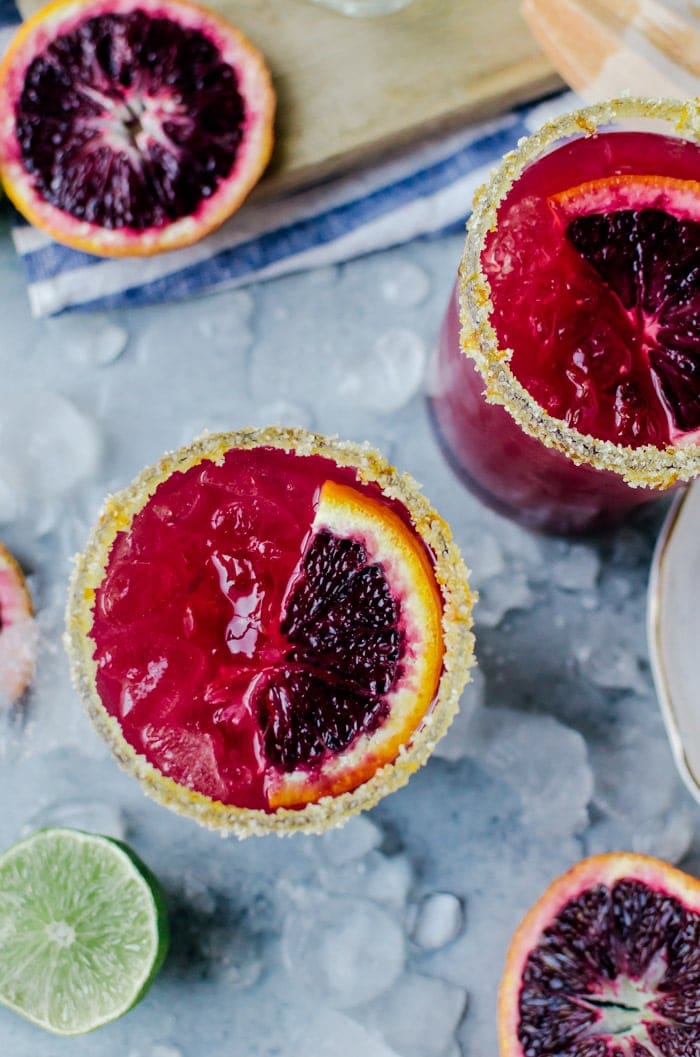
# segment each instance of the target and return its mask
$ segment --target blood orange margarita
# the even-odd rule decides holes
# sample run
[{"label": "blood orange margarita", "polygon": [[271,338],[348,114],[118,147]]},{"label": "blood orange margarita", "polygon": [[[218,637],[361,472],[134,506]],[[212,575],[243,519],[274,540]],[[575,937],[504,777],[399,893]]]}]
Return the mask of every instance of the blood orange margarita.
[{"label": "blood orange margarita", "polygon": [[331,441],[298,431],[251,431],[210,436],[165,458],[108,502],[77,566],[69,600],[68,639],[76,683],[93,719],[122,762],[156,798],[212,826],[239,833],[320,829],[370,805],[403,782],[427,757],[453,716],[471,659],[470,600],[464,567],[448,530],[411,481],[366,448]]},{"label": "blood orange margarita", "polygon": [[588,108],[550,123],[507,156],[489,184],[477,194],[458,282],[443,325],[434,380],[433,408],[438,430],[458,473],[489,505],[535,528],[571,531],[596,527],[700,472],[700,116],[697,103],[627,99]]}]

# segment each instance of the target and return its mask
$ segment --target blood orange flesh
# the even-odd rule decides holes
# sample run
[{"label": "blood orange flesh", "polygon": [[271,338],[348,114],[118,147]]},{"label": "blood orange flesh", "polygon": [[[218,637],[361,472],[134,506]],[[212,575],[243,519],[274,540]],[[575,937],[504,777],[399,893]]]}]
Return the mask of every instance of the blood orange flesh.
[{"label": "blood orange flesh", "polygon": [[488,238],[482,259],[494,306],[492,320],[502,346],[513,350],[511,365],[515,375],[546,411],[585,434],[631,446],[694,442],[700,419],[700,146],[655,134],[617,132],[584,137],[559,148],[527,168],[500,207],[497,230]]},{"label": "blood orange flesh", "polygon": [[554,883],[525,918],[512,943],[501,988],[499,1018],[501,1049],[505,1057],[684,1057],[700,1053],[700,882],[656,859],[620,853],[586,859]]},{"label": "blood orange flesh", "polygon": [[216,226],[238,206],[262,172],[270,153],[273,97],[263,60],[239,32],[212,14],[183,0],[89,0],[80,4],[61,0],[40,12],[21,29],[0,69],[0,102],[10,118],[0,138],[0,169],[10,197],[26,216],[65,242],[97,252],[120,254],[149,253],[194,241]]},{"label": "blood orange flesh", "polygon": [[402,505],[328,458],[263,447],[229,451],[220,464],[208,460],[167,478],[114,541],[103,581],[96,592],[91,633],[97,667],[97,690],[105,709],[118,720],[126,741],[165,776],[220,803],[272,811],[280,806],[295,807],[357,787],[408,743],[435,698],[442,665],[441,604],[430,556]]}]

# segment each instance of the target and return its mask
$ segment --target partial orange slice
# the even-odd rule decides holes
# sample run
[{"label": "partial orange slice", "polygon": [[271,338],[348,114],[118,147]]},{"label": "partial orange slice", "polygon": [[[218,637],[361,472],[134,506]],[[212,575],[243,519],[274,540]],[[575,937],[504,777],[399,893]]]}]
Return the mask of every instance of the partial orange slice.
[{"label": "partial orange slice", "polygon": [[655,858],[630,853],[613,853],[587,858],[553,882],[523,920],[512,941],[501,986],[499,1006],[499,1037],[502,1057],[688,1057],[700,1048],[698,952],[700,948],[700,881]]},{"label": "partial orange slice", "polygon": [[33,617],[33,603],[22,571],[18,563],[4,545],[0,542],[0,705],[3,701],[12,702],[18,699],[30,682],[34,672],[35,632]]},{"label": "partial orange slice", "polygon": [[9,198],[28,220],[58,240],[86,252],[110,256],[148,255],[193,243],[220,225],[240,206],[265,169],[271,152],[274,97],[269,74],[262,56],[241,32],[211,11],[185,0],[55,0],[21,26],[0,67],[0,174]]},{"label": "partial orange slice", "polygon": [[700,181],[674,178],[653,174],[618,174],[612,176],[588,181],[550,196],[549,201],[559,213],[568,219],[597,213],[604,214],[625,210],[656,209],[682,220],[700,221]]},{"label": "partial orange slice", "polygon": [[[424,546],[410,526],[392,509],[349,486],[329,481],[322,486],[309,544],[299,578],[288,596],[286,626],[296,660],[309,664],[309,679],[317,695],[312,704],[316,723],[328,711],[327,723],[334,723],[339,697],[346,703],[346,724],[353,716],[360,735],[340,754],[325,753],[316,767],[272,773],[267,787],[271,806],[296,806],[353,789],[398,755],[401,746],[408,745],[435,698],[442,666],[443,640],[441,627],[442,605],[433,569]],[[280,707],[274,708],[277,684],[273,678],[266,693],[271,703],[266,710],[266,741],[272,754],[284,762],[284,740],[294,735],[285,729]],[[323,553],[330,563],[336,554],[338,601],[323,599],[324,582],[310,574],[310,556]],[[351,541],[364,551],[364,561],[346,572],[346,583],[342,584],[342,541]],[[297,668],[295,690],[302,696],[307,682]],[[327,694],[321,692],[322,672],[332,673]],[[279,676],[289,696],[289,670],[281,668]]]}]

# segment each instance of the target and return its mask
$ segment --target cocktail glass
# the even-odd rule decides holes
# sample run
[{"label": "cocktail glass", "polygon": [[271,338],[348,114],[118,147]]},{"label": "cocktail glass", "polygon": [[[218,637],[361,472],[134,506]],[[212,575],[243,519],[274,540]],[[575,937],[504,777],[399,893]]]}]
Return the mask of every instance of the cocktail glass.
[{"label": "cocktail glass", "polygon": [[369,448],[294,430],[269,429],[207,435],[143,471],[129,487],[109,498],[75,569],[69,598],[67,643],[75,681],[92,719],[123,765],[152,797],[210,827],[238,834],[324,830],[367,808],[403,783],[428,757],[453,718],[472,658],[471,603],[465,568],[448,529],[407,475],[400,474]]},{"label": "cocktail glass", "polygon": [[[675,378],[673,398],[700,408],[694,374],[700,374],[700,102],[629,98],[593,106],[551,121],[507,155],[487,185],[476,194],[458,279],[442,326],[430,394],[434,423],[446,454],[461,479],[488,505],[534,529],[565,532],[585,531],[607,524],[700,473],[699,422],[685,408],[677,422],[669,411],[669,436],[657,431],[657,443],[642,443],[646,414],[651,422],[652,409],[638,402],[634,430],[626,408],[621,435],[597,427],[595,418],[571,402],[565,414],[556,414],[530,391],[538,391],[537,370],[550,371],[547,349],[554,348],[551,332],[542,339],[541,300],[562,297],[553,272],[549,287],[519,285],[513,262],[524,249],[529,281],[550,250],[535,223],[522,229],[524,245],[495,253],[505,210],[518,197],[542,209],[557,194],[586,185],[609,193],[610,178],[619,173],[621,188],[630,179],[643,189],[662,187],[652,205],[665,207],[667,195],[683,194],[683,237],[692,243],[685,262],[682,346],[671,353],[681,365],[681,378]],[[532,324],[528,347],[512,349],[497,332],[495,319],[509,297],[521,306],[521,318]],[[596,378],[585,371],[576,381],[590,408],[595,405]],[[673,255],[677,240],[671,231],[656,240],[661,254]],[[487,277],[485,260],[513,273],[499,290],[501,275]],[[613,370],[613,353],[602,345],[596,360],[608,371]],[[564,334],[570,320],[554,311],[547,322]],[[659,330],[659,320],[639,310],[642,328]],[[623,375],[636,352],[631,347],[615,352],[623,357]],[[654,376],[657,395],[665,400],[670,391]],[[518,378],[512,364],[520,363]]]}]

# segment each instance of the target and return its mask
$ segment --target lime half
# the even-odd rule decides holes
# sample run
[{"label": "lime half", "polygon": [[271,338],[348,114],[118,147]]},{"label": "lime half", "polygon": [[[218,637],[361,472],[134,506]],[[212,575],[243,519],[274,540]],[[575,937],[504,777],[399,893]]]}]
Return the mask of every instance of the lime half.
[{"label": "lime half", "polygon": [[88,1032],[122,1015],[142,997],[165,958],[168,934],[164,902],[156,879],[128,848],[106,837],[65,829],[46,829],[11,847],[0,858],[0,1001],[35,1024],[60,1035],[75,1035]]}]

